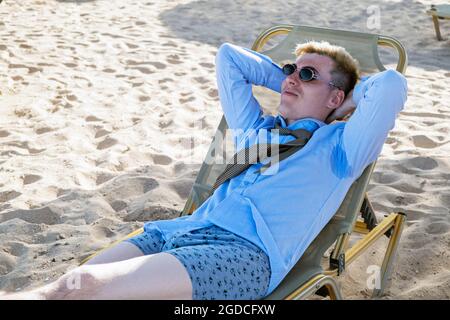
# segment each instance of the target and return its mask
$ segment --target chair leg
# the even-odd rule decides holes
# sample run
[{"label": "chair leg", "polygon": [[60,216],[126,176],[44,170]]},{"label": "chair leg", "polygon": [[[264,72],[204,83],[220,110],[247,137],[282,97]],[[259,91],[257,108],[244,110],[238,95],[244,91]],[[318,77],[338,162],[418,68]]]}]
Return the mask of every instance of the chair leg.
[{"label": "chair leg", "polygon": [[326,290],[331,300],[342,300],[341,292],[337,283],[332,276],[324,275],[325,274],[320,274],[313,277],[297,290],[292,293],[285,298],[287,300],[303,300],[308,298],[323,288]]},{"label": "chair leg", "polygon": [[328,290],[329,294],[331,300],[342,300],[342,298],[340,290],[337,283],[333,280],[326,284],[325,286]]},{"label": "chair leg", "polygon": [[435,30],[437,39],[438,41],[442,41],[443,39],[440,32],[439,21],[437,16],[433,15],[432,17]]},{"label": "chair leg", "polygon": [[381,279],[380,284],[380,288],[375,288],[373,291],[372,297],[380,297],[384,292],[387,282],[389,276],[392,270],[393,262],[395,258],[398,245],[403,228],[406,217],[405,213],[398,213],[393,227],[393,231],[390,238],[384,259],[382,265],[380,272]]}]

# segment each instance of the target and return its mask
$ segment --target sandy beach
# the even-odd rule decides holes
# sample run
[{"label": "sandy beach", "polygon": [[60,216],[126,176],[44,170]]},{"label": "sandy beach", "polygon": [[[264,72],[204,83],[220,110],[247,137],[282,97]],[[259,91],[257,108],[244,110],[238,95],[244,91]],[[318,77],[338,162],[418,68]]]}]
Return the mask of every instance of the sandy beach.
[{"label": "sandy beach", "polygon": [[[99,1],[23,0],[0,3],[0,291],[14,292],[34,288],[54,280],[96,251],[121,238],[150,220],[175,218],[183,207],[222,114],[215,79],[215,54],[223,42],[249,47],[260,32],[276,23],[298,24],[384,34],[398,38],[408,50],[409,64],[406,74],[409,90],[408,100],[385,144],[374,171],[368,193],[379,218],[396,211],[406,212],[408,217],[400,243],[391,282],[383,299],[450,299],[450,21],[441,19],[441,31],[446,40],[437,42],[431,19],[425,12],[433,0],[342,1],[337,9],[335,1],[212,0],[208,1],[177,0],[169,1]],[[349,267],[341,281],[344,297],[348,299],[369,299],[371,294],[366,284],[368,266],[381,263],[388,238],[381,240]],[[380,10],[380,26],[374,29],[367,22],[374,10]],[[274,110],[276,99],[269,97],[260,100],[265,110]],[[390,64],[390,55],[381,59]]]}]

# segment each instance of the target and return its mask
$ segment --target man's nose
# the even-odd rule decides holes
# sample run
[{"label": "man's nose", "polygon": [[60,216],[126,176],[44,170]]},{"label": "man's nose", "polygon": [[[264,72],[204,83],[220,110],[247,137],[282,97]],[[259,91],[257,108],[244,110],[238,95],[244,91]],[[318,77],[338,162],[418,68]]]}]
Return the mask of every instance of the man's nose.
[{"label": "man's nose", "polygon": [[287,77],[287,82],[288,80],[289,85],[294,86],[298,85],[300,81],[299,77],[298,79],[298,74],[295,72],[293,73]]}]

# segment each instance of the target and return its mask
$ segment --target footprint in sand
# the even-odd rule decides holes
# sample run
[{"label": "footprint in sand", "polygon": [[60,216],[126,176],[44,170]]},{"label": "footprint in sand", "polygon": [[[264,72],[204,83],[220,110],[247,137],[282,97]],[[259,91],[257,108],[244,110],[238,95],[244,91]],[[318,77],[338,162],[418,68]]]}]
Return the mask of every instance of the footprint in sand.
[{"label": "footprint in sand", "polygon": [[170,185],[182,199],[187,199],[191,190],[192,186],[192,185],[194,181],[191,179],[183,178],[185,179],[177,179],[177,181],[170,183]]},{"label": "footprint in sand", "polygon": [[400,178],[398,174],[392,174],[381,172],[374,172],[372,176],[373,181],[380,184],[390,184],[399,180]]},{"label": "footprint in sand", "polygon": [[22,81],[25,79],[23,77],[19,76],[12,76],[14,77],[10,77],[15,81]]},{"label": "footprint in sand", "polygon": [[212,98],[217,98],[218,96],[218,90],[216,89],[209,89],[208,92],[208,96]]},{"label": "footprint in sand", "polygon": [[172,158],[169,157],[165,155],[159,154],[152,154],[151,156],[155,164],[160,165],[169,165],[171,162],[172,164]]},{"label": "footprint in sand", "polygon": [[132,49],[139,48],[139,45],[137,45],[129,43],[124,43],[126,44],[128,48]]},{"label": "footprint in sand", "polygon": [[[170,42],[163,43],[162,46],[171,47],[175,47],[175,48],[179,46],[174,42],[172,41],[168,41]],[[6,50],[6,46],[5,49],[2,50]]]},{"label": "footprint in sand", "polygon": [[438,165],[437,161],[432,158],[428,157],[417,157],[407,160],[407,164],[406,167],[410,167],[417,168],[423,170],[431,170],[437,167],[438,167]]},{"label": "footprint in sand", "polygon": [[173,82],[174,80],[170,78],[166,78],[159,80],[158,83],[161,84],[168,82]]},{"label": "footprint in sand", "polygon": [[413,143],[416,147],[423,148],[434,148],[438,146],[438,143],[435,142],[426,136],[424,135],[414,135],[416,136],[412,136]]},{"label": "footprint in sand", "polygon": [[23,176],[23,184],[25,185],[33,183],[42,179],[42,177],[38,175],[30,174]]},{"label": "footprint in sand", "polygon": [[114,175],[106,173],[100,173],[96,178],[96,185],[99,185],[104,183],[114,178]]},{"label": "footprint in sand", "polygon": [[149,65],[153,66],[158,69],[164,69],[167,67],[166,64],[160,62],[148,61],[142,61],[126,60],[125,63],[128,66],[136,66]]},{"label": "footprint in sand", "polygon": [[44,127],[36,129],[36,133],[40,135],[41,134],[43,134],[49,132],[56,130],[55,129],[48,127]]},{"label": "footprint in sand", "polygon": [[0,192],[0,203],[9,201],[18,197],[22,194],[13,190],[9,190],[11,191],[6,191]]},{"label": "footprint in sand", "polygon": [[9,245],[7,249],[6,248],[6,252],[12,256],[17,257],[19,257],[28,252],[28,248],[26,247],[24,243],[18,242],[9,242],[8,245]]},{"label": "footprint in sand", "polygon": [[102,128],[98,130],[95,135],[95,138],[98,138],[106,135],[110,133],[111,132],[106,130]]},{"label": "footprint in sand", "polygon": [[168,119],[170,120],[160,120],[158,123],[159,128],[162,129],[163,129],[173,124],[173,119]]},{"label": "footprint in sand", "polygon": [[102,120],[94,116],[91,115],[87,117],[86,116],[85,121],[90,122],[98,121],[102,121]]},{"label": "footprint in sand", "polygon": [[60,99],[64,97],[67,100],[73,102],[78,100],[77,96],[73,94],[70,90],[59,90],[58,92],[58,96],[55,98],[60,98]]},{"label": "footprint in sand", "polygon": [[43,69],[41,68],[39,68],[28,66],[21,64],[9,64],[8,67],[9,68],[11,69],[24,68],[28,69],[28,74],[32,74],[38,72],[42,72]]},{"label": "footprint in sand", "polygon": [[209,81],[209,80],[203,77],[194,77],[193,79],[199,83],[202,84],[208,83]]},{"label": "footprint in sand", "polygon": [[74,63],[63,63],[66,67],[73,68],[77,67],[78,65]]},{"label": "footprint in sand", "polygon": [[117,212],[118,212],[124,209],[128,206],[126,202],[121,200],[115,200],[110,204],[113,209]]},{"label": "footprint in sand", "polygon": [[117,71],[111,68],[106,68],[102,70],[103,72],[108,73],[114,73]]},{"label": "footprint in sand", "polygon": [[425,192],[422,188],[417,188],[417,187],[407,183],[402,182],[404,183],[400,183],[392,184],[391,187],[395,189],[404,193],[412,193],[419,194]]},{"label": "footprint in sand", "polygon": [[109,148],[114,145],[118,143],[118,141],[117,140],[113,138],[107,137],[97,145],[97,149],[100,150],[106,149]]},{"label": "footprint in sand", "polygon": [[122,202],[128,198],[135,198],[152,190],[158,187],[159,183],[155,179],[146,177],[138,176],[133,177],[124,175],[116,178],[111,182],[100,189],[105,196],[106,201],[113,207],[120,207],[121,205],[117,203],[113,205],[119,198]]},{"label": "footprint in sand", "polygon": [[132,69],[138,70],[139,71],[144,74],[151,74],[155,72],[146,67],[133,67]]},{"label": "footprint in sand", "polygon": [[10,135],[10,133],[8,131],[4,130],[0,130],[0,138],[6,137]]},{"label": "footprint in sand", "polygon": [[181,98],[180,97],[179,102],[182,104],[196,100],[195,99],[195,97],[189,97],[186,99]]},{"label": "footprint in sand", "polygon": [[430,234],[441,234],[449,232],[450,226],[449,224],[442,221],[438,221],[440,222],[436,222],[429,224],[426,228],[426,232]]},{"label": "footprint in sand", "polygon": [[397,142],[397,139],[393,137],[387,137],[385,141],[386,144],[393,144]]},{"label": "footprint in sand", "polygon": [[19,48],[26,49],[32,49],[33,47],[29,45],[25,44],[21,44],[20,43]]},{"label": "footprint in sand", "polygon": [[30,153],[28,154],[35,154],[40,153],[46,150],[45,148],[43,149],[36,149],[28,146],[29,142],[28,141],[22,142],[12,141],[14,142],[11,142],[7,143],[7,145],[25,149]]},{"label": "footprint in sand", "polygon": [[138,221],[145,222],[151,220],[165,220],[173,218],[179,216],[179,210],[178,210],[160,205],[156,205],[154,206],[150,206],[146,208],[142,209],[137,209],[132,212],[124,217],[124,221]]},{"label": "footprint in sand", "polygon": [[150,100],[152,99],[148,96],[139,96],[139,101],[141,102],[145,102]]},{"label": "footprint in sand", "polygon": [[[139,65],[142,63],[132,60],[127,60],[126,59],[125,64],[131,66]],[[121,63],[123,63],[122,60]]]},{"label": "footprint in sand", "polygon": [[181,58],[177,55],[176,54],[172,55],[169,55],[167,59],[167,61],[171,64],[180,64],[183,62],[179,59]]},{"label": "footprint in sand", "polygon": [[215,65],[211,63],[199,63],[199,65],[205,68],[212,69],[216,66]]},{"label": "footprint in sand", "polygon": [[155,67],[156,68],[162,70],[160,69],[165,69],[167,67],[164,63],[156,62],[149,62],[147,63]]},{"label": "footprint in sand", "polygon": [[98,239],[102,239],[109,238],[115,235],[115,233],[109,228],[105,226],[94,226],[90,231],[91,235],[95,238]]},{"label": "footprint in sand", "polygon": [[53,211],[48,207],[44,207],[42,208],[26,210],[16,210],[4,213],[0,217],[0,222],[3,222],[14,219],[19,219],[25,221],[29,223],[42,224],[53,225],[61,223],[61,219],[58,213]]},{"label": "footprint in sand", "polygon": [[62,196],[70,193],[71,191],[70,189],[58,188],[57,189],[57,195],[56,195],[58,198]]}]

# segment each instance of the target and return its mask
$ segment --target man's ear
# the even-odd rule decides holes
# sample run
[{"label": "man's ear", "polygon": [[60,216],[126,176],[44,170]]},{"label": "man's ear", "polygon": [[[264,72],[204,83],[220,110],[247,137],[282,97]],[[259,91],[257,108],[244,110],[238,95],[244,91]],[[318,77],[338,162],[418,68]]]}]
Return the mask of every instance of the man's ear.
[{"label": "man's ear", "polygon": [[332,110],[339,108],[343,103],[345,99],[345,94],[343,90],[333,90],[333,93],[329,100],[326,107]]}]

